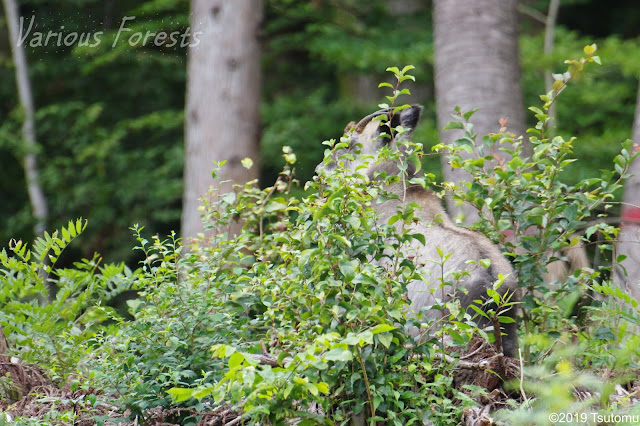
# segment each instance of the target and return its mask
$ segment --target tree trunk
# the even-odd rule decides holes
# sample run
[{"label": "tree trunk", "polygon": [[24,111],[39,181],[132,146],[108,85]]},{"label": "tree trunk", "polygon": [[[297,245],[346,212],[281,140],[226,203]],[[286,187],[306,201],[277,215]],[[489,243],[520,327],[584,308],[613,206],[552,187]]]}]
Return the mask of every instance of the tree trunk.
[{"label": "tree trunk", "polygon": [[34,105],[24,45],[19,43],[20,36],[18,7],[15,0],[3,0],[5,12],[16,71],[16,79],[19,98],[24,116],[24,121],[22,129],[22,138],[25,145],[25,154],[23,162],[29,198],[36,223],[34,227],[34,232],[36,237],[44,233],[48,216],[48,209],[46,197],[40,183],[36,157],[36,137]]},{"label": "tree trunk", "polygon": [[[471,118],[479,138],[490,132],[497,132],[500,128],[499,119],[508,117],[507,128],[512,132],[522,136],[526,129],[524,108],[521,88],[518,46],[518,20],[516,0],[434,0],[435,85],[438,125],[441,130],[451,119],[455,106],[459,106],[465,111],[478,108],[480,110]],[[453,218],[463,215],[462,223],[469,224],[477,220],[477,212],[470,206],[458,206],[448,199],[448,210]],[[443,173],[446,180],[458,183],[469,179],[468,174],[461,169],[451,170],[446,158],[442,158]],[[459,130],[441,131],[441,141],[450,143],[462,136]]]},{"label": "tree trunk", "polygon": [[[251,157],[257,165],[258,155],[260,82],[260,58],[259,35],[262,6],[261,0],[192,0],[191,26],[193,35],[189,52],[185,126],[185,156],[182,237],[186,239],[197,236],[203,229],[198,208],[200,204],[199,198],[204,196],[212,184],[221,193],[232,191],[232,183],[242,184],[257,177],[257,166],[247,171],[241,164],[241,159]],[[214,161],[227,161],[215,182],[211,177]],[[230,227],[231,234],[239,232],[239,223]]]},{"label": "tree trunk", "polygon": [[[614,278],[616,284],[628,290],[636,299],[640,300],[640,289],[639,285],[640,277],[640,162],[637,158],[631,165],[629,172],[632,176],[627,180],[624,187],[621,230],[617,247],[617,255],[627,255],[626,259],[620,265],[616,265]],[[640,83],[639,86],[632,135],[633,142],[640,145]]]}]

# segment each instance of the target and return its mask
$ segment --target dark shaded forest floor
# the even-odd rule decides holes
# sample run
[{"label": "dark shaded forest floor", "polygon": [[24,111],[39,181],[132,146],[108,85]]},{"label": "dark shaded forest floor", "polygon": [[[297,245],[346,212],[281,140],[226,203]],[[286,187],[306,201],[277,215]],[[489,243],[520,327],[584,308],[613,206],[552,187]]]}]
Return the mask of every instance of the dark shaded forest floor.
[{"label": "dark shaded forest floor", "polygon": [[[0,362],[0,413],[9,414],[9,425],[17,418],[31,418],[57,425],[68,424],[87,426],[100,424],[128,426],[147,425],[181,425],[174,419],[186,416],[199,416],[199,425],[230,426],[241,424],[240,414],[225,406],[209,412],[199,413],[191,409],[156,407],[144,412],[144,419],[133,417],[129,411],[123,411],[118,407],[101,401],[101,392],[97,389],[73,390],[67,385],[60,388],[51,381],[43,369],[34,364],[24,365],[19,360],[3,358]],[[517,380],[520,376],[520,366],[518,360],[497,354],[493,347],[480,339],[475,339],[457,361],[457,367],[451,371],[455,388],[462,390],[467,385],[476,385],[486,390],[486,395],[475,398],[480,406],[465,410],[462,422],[465,426],[491,425],[496,424],[490,415],[495,410],[506,407],[508,399],[524,401],[524,396],[504,393],[498,374],[509,380]],[[624,401],[628,404],[640,404],[640,380],[636,380],[625,387],[618,385],[610,399],[614,402]],[[54,418],[56,413],[72,413],[68,423]],[[593,395],[581,395],[581,389],[575,389],[574,393],[582,400]],[[609,380],[608,371],[602,371],[603,379]]]},{"label": "dark shaded forest floor", "polygon": [[73,418],[67,423],[76,426],[90,426],[98,424],[127,426],[134,425],[175,425],[171,420],[182,415],[198,415],[200,419],[199,425],[223,426],[237,424],[232,422],[237,419],[239,414],[228,408],[224,407],[206,413],[198,413],[190,409],[156,407],[145,412],[144,421],[138,418],[131,419],[130,412],[122,411],[119,407],[101,402],[92,403],[89,401],[100,401],[100,391],[96,389],[82,390],[72,390],[67,384],[60,389],[49,379],[45,371],[36,365],[32,364],[23,365],[18,359],[0,360],[0,413],[9,414],[9,425],[17,418],[29,418],[45,421],[50,420],[55,425],[68,424],[64,421],[51,419],[53,413],[71,412]]}]

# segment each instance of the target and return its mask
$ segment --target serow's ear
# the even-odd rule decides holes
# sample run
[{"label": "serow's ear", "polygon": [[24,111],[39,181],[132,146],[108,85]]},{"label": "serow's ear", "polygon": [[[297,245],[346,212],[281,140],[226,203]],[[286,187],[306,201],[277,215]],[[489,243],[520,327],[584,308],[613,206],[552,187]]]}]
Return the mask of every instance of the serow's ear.
[{"label": "serow's ear", "polygon": [[[400,124],[406,131],[404,134],[404,138],[409,137],[417,125],[422,111],[423,107],[419,105],[414,105],[401,111],[394,115],[393,116],[390,123],[389,122],[391,128],[394,129]],[[394,136],[395,138],[395,132],[393,132]]]},{"label": "serow's ear", "polygon": [[409,129],[413,130],[417,127],[423,108],[421,105],[413,105],[409,108],[405,109],[400,112],[400,125],[405,129]]}]

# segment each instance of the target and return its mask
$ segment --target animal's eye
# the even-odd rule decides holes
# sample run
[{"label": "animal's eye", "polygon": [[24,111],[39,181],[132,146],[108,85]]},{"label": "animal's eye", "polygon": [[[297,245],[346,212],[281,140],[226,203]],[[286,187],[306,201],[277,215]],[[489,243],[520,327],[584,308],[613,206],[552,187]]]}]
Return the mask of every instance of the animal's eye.
[{"label": "animal's eye", "polygon": [[387,122],[383,123],[381,123],[381,125],[377,128],[377,132],[376,139],[388,141],[394,133]]},{"label": "animal's eye", "polygon": [[348,139],[349,147],[351,149],[355,146],[357,145],[358,141],[357,135],[353,134],[352,133]]}]

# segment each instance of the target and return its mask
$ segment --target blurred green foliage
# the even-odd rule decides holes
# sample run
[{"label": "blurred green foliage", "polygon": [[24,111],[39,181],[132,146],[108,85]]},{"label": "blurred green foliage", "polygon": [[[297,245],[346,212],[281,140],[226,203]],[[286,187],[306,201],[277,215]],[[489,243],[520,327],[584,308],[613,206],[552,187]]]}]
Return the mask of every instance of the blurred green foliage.
[{"label": "blurred green foliage", "polygon": [[[111,47],[124,16],[136,16],[125,25],[135,31],[184,31],[189,25],[189,0],[104,1],[78,0],[53,3],[40,0],[21,0],[21,14],[26,18],[25,27],[34,16],[35,31],[104,32],[97,47],[59,46],[52,42],[46,47],[27,47],[36,104],[41,176],[50,207],[50,229],[60,228],[71,217],[87,217],[90,225],[74,247],[84,258],[101,251],[107,261],[122,260],[132,262],[135,255],[122,242],[131,238],[128,228],[134,223],[143,224],[150,233],[166,234],[179,228],[182,190],[183,128],[186,70],[186,48],[149,46],[132,48],[121,40]],[[291,146],[298,156],[297,173],[302,182],[310,178],[323,152],[321,141],[339,136],[348,121],[371,111],[384,96],[377,86],[389,64],[415,64],[418,84],[410,88],[414,97],[406,101],[424,104],[423,123],[413,136],[428,148],[438,142],[433,93],[433,55],[431,2],[406,1],[266,0],[262,33],[263,69],[261,161],[263,182],[272,182],[283,165],[281,146]],[[521,58],[526,105],[537,104],[537,95],[543,91],[543,71],[557,65],[587,44],[597,42],[604,65],[573,85],[557,108],[558,121],[567,133],[579,137],[574,148],[581,165],[567,171],[568,179],[578,181],[609,164],[622,141],[630,135],[640,70],[639,13],[634,11],[633,1],[620,1],[615,8],[594,0],[562,1],[553,54],[541,60],[544,25],[531,16],[546,13],[548,0],[521,1]],[[21,165],[20,122],[12,63],[4,22],[0,23],[0,165],[5,173],[1,183],[0,242],[13,237],[32,240],[32,220]],[[429,155],[424,165],[439,176],[439,157]]]},{"label": "blurred green foliage", "polygon": [[[101,44],[97,48],[57,45],[54,38],[43,47],[26,46],[37,113],[39,167],[50,210],[50,228],[60,227],[70,217],[88,216],[90,224],[78,245],[82,256],[91,258],[94,252],[104,252],[107,260],[131,260],[131,251],[120,243],[131,238],[128,227],[137,221],[144,222],[157,231],[168,232],[178,226],[181,206],[184,85],[186,74],[186,51],[182,49],[169,50],[153,47],[143,49],[111,48],[110,35],[119,28],[121,16],[139,16],[134,23],[151,30],[165,21],[167,32],[178,26],[186,26],[188,1],[161,1],[145,2],[143,7],[126,6],[121,2],[98,2],[90,0],[78,0],[54,5],[40,1],[23,1],[20,12],[25,19],[23,35],[32,18],[35,25],[26,43],[38,32],[103,32]],[[0,184],[0,197],[4,200],[0,220],[7,225],[0,232],[0,240],[7,241],[11,237],[31,239],[32,222],[20,161],[20,119],[9,48],[0,51],[0,92],[4,95],[0,110],[0,117],[8,117],[0,123],[0,163],[6,176]]]}]

